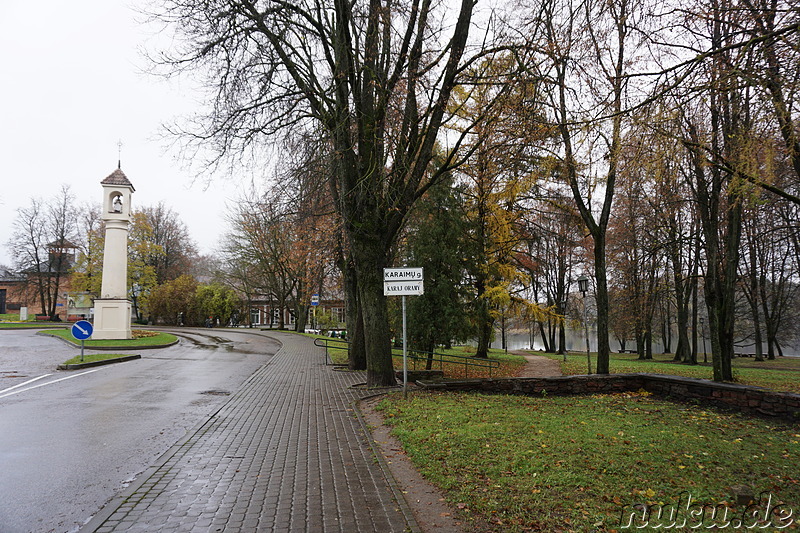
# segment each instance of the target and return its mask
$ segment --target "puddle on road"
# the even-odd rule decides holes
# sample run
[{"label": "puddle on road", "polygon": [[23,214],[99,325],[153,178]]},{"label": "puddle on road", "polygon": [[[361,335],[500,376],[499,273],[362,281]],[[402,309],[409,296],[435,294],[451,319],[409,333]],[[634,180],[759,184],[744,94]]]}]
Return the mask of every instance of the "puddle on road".
[{"label": "puddle on road", "polygon": [[208,391],[203,391],[198,394],[202,394],[205,395],[222,396],[228,396],[232,393],[230,391],[218,390],[206,390]]},{"label": "puddle on road", "polygon": [[227,351],[235,351],[235,342],[229,339],[223,337],[201,334],[193,334],[202,337],[216,343],[214,344],[210,344],[187,334],[178,335],[192,343],[193,347],[201,349],[213,350],[222,348]]}]

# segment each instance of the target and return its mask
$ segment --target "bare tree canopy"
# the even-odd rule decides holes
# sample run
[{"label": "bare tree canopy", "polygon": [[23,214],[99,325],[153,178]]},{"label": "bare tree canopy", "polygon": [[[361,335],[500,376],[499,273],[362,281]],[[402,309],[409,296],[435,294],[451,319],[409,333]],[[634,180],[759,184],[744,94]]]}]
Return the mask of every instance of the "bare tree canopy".
[{"label": "bare tree canopy", "polygon": [[32,198],[29,207],[18,209],[12,236],[7,245],[15,258],[15,267],[27,276],[31,299],[38,301],[42,314],[56,318],[57,304],[59,293],[63,286],[75,261],[78,223],[77,213],[73,206],[74,198],[68,185],[63,185],[58,194],[47,200]]},{"label": "bare tree canopy", "polygon": [[171,0],[155,15],[176,32],[178,46],[174,55],[163,55],[158,61],[172,72],[190,70],[203,76],[212,95],[205,115],[180,131],[186,140],[215,148],[215,157],[237,156],[244,149],[269,141],[268,136],[290,128],[321,128],[333,145],[329,185],[343,223],[358,282],[359,304],[363,311],[369,385],[394,384],[389,341],[389,330],[381,273],[411,205],[435,182],[439,174],[428,172],[432,155],[466,47],[474,1],[462,0],[454,18],[446,3],[413,0],[409,3],[321,1],[209,1]]}]

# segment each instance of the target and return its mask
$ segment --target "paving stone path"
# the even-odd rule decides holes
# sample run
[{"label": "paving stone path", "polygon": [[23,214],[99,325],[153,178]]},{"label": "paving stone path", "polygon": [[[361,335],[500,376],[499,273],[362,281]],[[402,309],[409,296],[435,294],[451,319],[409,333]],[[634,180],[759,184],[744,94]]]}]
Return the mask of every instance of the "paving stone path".
[{"label": "paving stone path", "polygon": [[80,531],[85,532],[189,531],[194,532],[399,532],[419,530],[393,482],[377,460],[363,423],[353,409],[353,402],[371,393],[349,387],[365,380],[365,374],[335,371],[324,363],[324,352],[306,338],[290,334],[269,332],[284,345],[271,361],[256,372],[206,423],[167,452],[121,496],[109,504]]}]

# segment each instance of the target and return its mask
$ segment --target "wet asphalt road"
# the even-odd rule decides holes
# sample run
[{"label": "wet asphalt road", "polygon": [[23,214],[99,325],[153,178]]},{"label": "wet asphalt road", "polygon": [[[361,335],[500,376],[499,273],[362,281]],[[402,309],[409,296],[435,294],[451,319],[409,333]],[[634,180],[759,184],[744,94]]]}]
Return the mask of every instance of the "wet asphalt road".
[{"label": "wet asphalt road", "polygon": [[27,330],[0,331],[0,533],[49,532],[71,532],[76,530],[168,448],[218,410],[227,398],[280,348],[278,342],[252,331],[188,329],[174,331],[182,336],[180,344],[170,348],[139,351],[143,359],[80,371],[57,371],[55,366],[80,352],[57,339],[39,336]]}]

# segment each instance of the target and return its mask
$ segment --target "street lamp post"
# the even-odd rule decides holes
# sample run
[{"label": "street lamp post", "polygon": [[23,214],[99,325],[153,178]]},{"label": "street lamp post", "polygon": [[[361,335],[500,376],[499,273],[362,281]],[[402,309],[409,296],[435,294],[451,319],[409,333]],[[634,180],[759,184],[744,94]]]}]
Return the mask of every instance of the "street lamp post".
[{"label": "street lamp post", "polygon": [[707,359],[706,340],[704,330],[704,318],[700,316],[699,321],[701,329],[701,335],[703,340],[704,356],[704,363],[707,363]]},{"label": "street lamp post", "polygon": [[[563,361],[566,362],[567,360],[567,351],[566,346],[562,345],[561,346],[561,341],[562,337],[559,332],[559,339],[560,349],[562,350],[563,356]],[[565,300],[561,310],[562,315],[566,315],[567,304],[567,300]],[[564,327],[563,323],[560,327],[560,329]]]},{"label": "street lamp post", "polygon": [[587,317],[586,308],[586,294],[588,290],[588,277],[583,273],[577,280],[579,289],[582,294],[583,300],[583,318],[584,324],[586,345],[587,361],[588,374],[592,374],[590,353],[590,349]]}]

